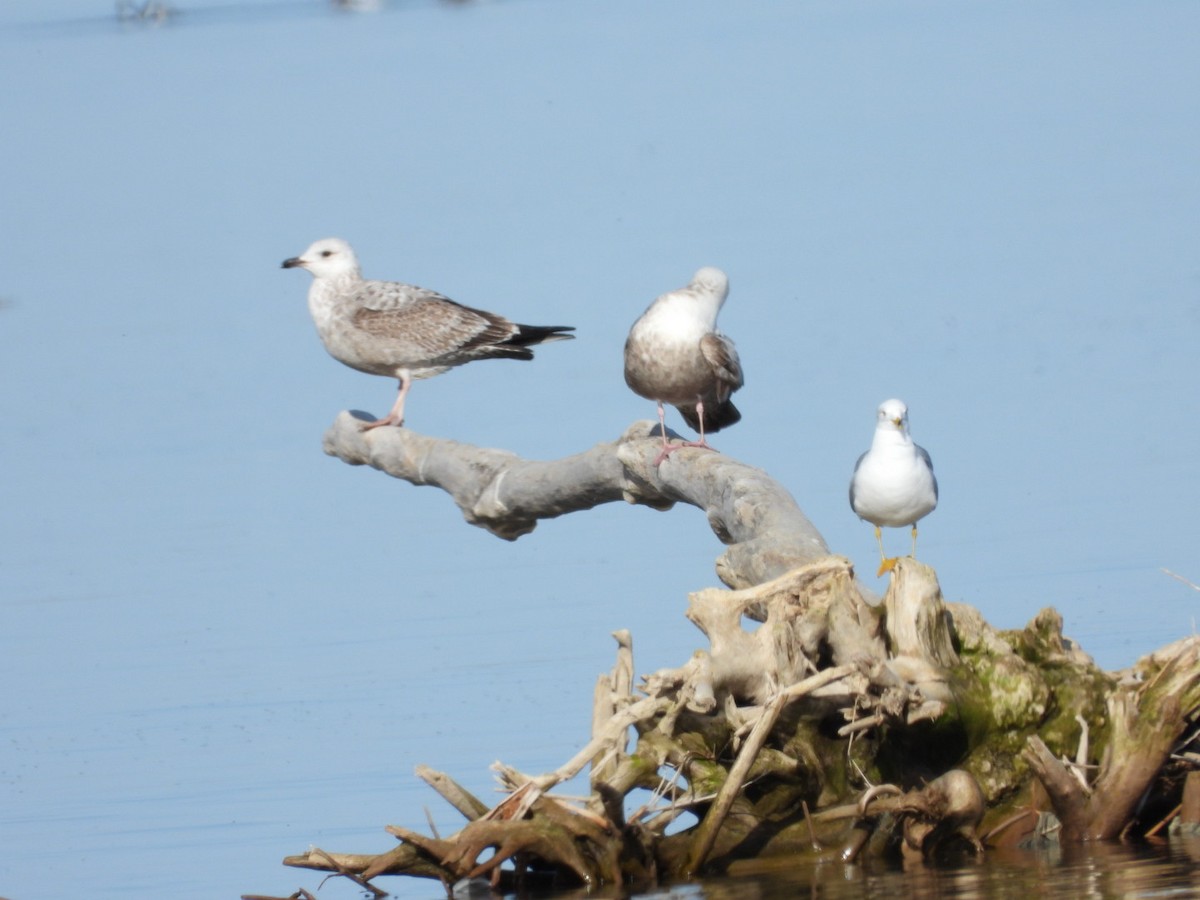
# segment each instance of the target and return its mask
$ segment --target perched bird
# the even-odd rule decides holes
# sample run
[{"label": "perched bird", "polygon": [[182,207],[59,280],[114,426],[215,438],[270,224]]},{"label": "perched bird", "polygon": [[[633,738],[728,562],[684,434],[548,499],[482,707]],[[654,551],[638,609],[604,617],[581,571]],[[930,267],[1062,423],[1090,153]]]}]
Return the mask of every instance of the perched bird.
[{"label": "perched bird", "polygon": [[413,380],[432,377],[462,364],[481,359],[533,360],[532,345],[573,338],[571,326],[523,326],[493,313],[464,306],[436,292],[404,283],[363,280],[358,262],[348,242],[331,237],[315,242],[300,256],[284,260],[282,268],[305,268],[315,277],[308,294],[309,311],[327,351],[339,361],[362,372],[398,378],[400,391],[388,416],[364,425],[363,429],[403,424],[405,400]]},{"label": "perched bird", "polygon": [[849,488],[850,506],[859,517],[873,524],[881,555],[880,575],[892,568],[897,560],[886,558],[882,545],[881,526],[900,527],[912,525],[913,558],[916,552],[917,522],[935,509],[938,499],[938,488],[931,459],[926,450],[913,442],[908,430],[908,409],[899,399],[889,399],[880,405],[877,412],[877,424],[871,448],[858,458]]},{"label": "perched bird", "polygon": [[[705,436],[740,421],[741,414],[729,399],[732,393],[742,387],[744,379],[736,348],[730,339],[716,330],[717,316],[727,296],[729,285],[726,273],[712,266],[699,269],[687,287],[659,296],[633,325],[624,348],[624,374],[627,385],[638,395],[657,402],[663,446],[654,464],[659,465],[668,455],[683,446],[709,447]],[[700,434],[700,441],[669,445],[665,425],[664,403],[675,405],[689,426]]]}]

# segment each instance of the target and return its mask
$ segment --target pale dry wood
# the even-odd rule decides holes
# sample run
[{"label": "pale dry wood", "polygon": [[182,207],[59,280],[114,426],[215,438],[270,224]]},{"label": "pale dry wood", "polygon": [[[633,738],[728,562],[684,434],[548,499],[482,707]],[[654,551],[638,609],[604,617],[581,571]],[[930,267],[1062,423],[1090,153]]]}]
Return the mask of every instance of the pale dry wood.
[{"label": "pale dry wood", "polygon": [[561,782],[569,780],[582,771],[589,761],[612,746],[624,743],[630,726],[642,721],[652,719],[670,706],[670,701],[664,697],[650,696],[633,702],[613,715],[598,731],[596,735],[566,763],[551,772],[536,776],[512,775],[515,771],[498,762],[493,765],[493,769],[508,773],[506,777],[523,787],[530,787],[532,792],[543,793]]},{"label": "pale dry wood", "polygon": [[911,656],[943,668],[949,668],[959,661],[953,646],[950,618],[945,607],[936,574],[932,568],[912,558],[900,558],[895,564],[892,577],[884,598],[889,646],[893,656]]},{"label": "pale dry wood", "polygon": [[[854,678],[840,679],[811,693],[813,697],[845,709],[850,723],[842,729],[843,736],[887,723],[904,726],[938,718],[952,700],[946,668],[926,660],[956,660],[949,638],[949,619],[942,606],[935,572],[927,566],[904,559],[889,594],[894,599],[889,623],[909,635],[902,647],[911,654],[889,658],[878,612],[863,600],[848,560],[831,556],[791,571],[762,585],[740,590],[707,589],[690,594],[687,616],[710,639],[710,649],[699,652],[680,669],[658,671],[647,681],[648,690],[662,690],[665,684],[713,697],[710,703],[690,707],[703,711],[722,704],[730,721],[750,714],[729,703],[730,699],[761,708],[780,689],[801,681],[827,665],[857,664],[860,670]],[[744,618],[762,619],[762,626],[750,632],[744,626]],[[920,620],[920,626],[904,617]]]},{"label": "pale dry wood", "polygon": [[821,687],[856,672],[856,666],[846,665],[825,670],[779,691],[770,701],[755,724],[727,775],[714,803],[709,809],[696,832],[685,871],[689,876],[699,872],[712,848],[718,833],[736,798],[744,786],[751,767],[764,745],[785,706],[790,702],[806,695]]},{"label": "pale dry wood", "polygon": [[[383,874],[398,874],[444,880],[445,876],[444,870],[419,849],[416,844],[401,844],[383,853],[370,857],[365,857],[361,871],[362,876],[368,880]],[[394,826],[385,826],[385,830],[389,831]],[[310,866],[314,868],[324,868],[319,866]],[[291,864],[285,859],[285,864]]]},{"label": "pale dry wood", "polygon": [[[598,677],[593,704],[592,738],[596,738],[622,706],[628,703],[632,693],[633,665],[632,636],[628,630],[622,629],[611,634],[618,644],[617,660],[612,671]],[[617,771],[617,767],[625,756],[623,747],[619,741],[592,759],[591,783],[594,789],[609,782]],[[620,803],[607,803],[610,816],[623,815]]]},{"label": "pale dry wood", "polygon": [[414,773],[433,788],[470,822],[479,818],[487,812],[488,806],[456,782],[447,774],[433,769],[425,765],[417,765]]},{"label": "pale dry wood", "polygon": [[626,628],[611,633],[618,646],[617,660],[612,673],[612,681],[614,694],[618,697],[626,697],[631,694],[634,672],[632,634]]},{"label": "pale dry wood", "polygon": [[662,442],[650,433],[658,424],[647,420],[632,424],[620,438],[560,460],[530,461],[511,453],[425,436],[406,428],[385,427],[363,432],[360,427],[370,416],[342,412],[324,436],[324,451],[352,465],[368,465],[411,484],[437,486],[450,494],[468,522],[510,541],[533,531],[538,521],[620,500],[664,510],[681,501],[703,510],[714,533],[729,548],[717,559],[717,574],[726,585],[739,588],[757,584],[829,554],[825,541],[784,488],[760,470],[710,450],[687,448],[678,450],[659,466],[652,465]]},{"label": "pale dry wood", "polygon": [[320,870],[342,870],[352,872],[364,872],[377,857],[377,854],[331,853],[312,848],[303,854],[285,857],[283,861],[283,865]]},{"label": "pale dry wood", "polygon": [[537,777],[532,780],[540,790],[544,791],[561,782],[571,779],[585,767],[590,759],[603,749],[616,745],[623,746],[630,726],[638,722],[651,718],[668,707],[667,701],[658,697],[646,697],[631,704],[615,713],[590,742],[565,764],[552,772]]},{"label": "pale dry wood", "polygon": [[[817,670],[818,663],[827,657],[837,666],[863,657],[880,658],[884,653],[877,620],[854,583],[851,563],[842,557],[826,557],[816,562],[801,566],[763,584],[740,590],[707,589],[690,594],[687,616],[710,640],[707,663],[713,689],[719,698],[728,693],[741,700],[758,705],[765,704],[779,687],[797,683]],[[752,632],[744,630],[743,616],[763,620],[763,625]]]}]

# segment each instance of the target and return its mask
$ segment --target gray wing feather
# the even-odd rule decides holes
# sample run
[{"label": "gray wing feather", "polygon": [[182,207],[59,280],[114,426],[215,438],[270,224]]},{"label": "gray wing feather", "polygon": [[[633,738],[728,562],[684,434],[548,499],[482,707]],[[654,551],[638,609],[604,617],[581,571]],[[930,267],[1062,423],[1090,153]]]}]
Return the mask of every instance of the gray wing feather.
[{"label": "gray wing feather", "polygon": [[860,455],[855,464],[851,481],[849,485],[849,501],[852,509],[856,512],[855,505],[856,496],[855,485],[856,475],[869,450]]},{"label": "gray wing feather", "polygon": [[353,299],[359,307],[353,316],[354,325],[376,338],[407,345],[425,360],[462,356],[468,359],[475,350],[506,340],[514,334],[516,326],[502,317],[464,306],[436,292],[405,284],[390,282],[366,282]]},{"label": "gray wing feather", "polygon": [[700,342],[700,351],[718,379],[728,385],[731,393],[744,385],[744,376],[734,342],[724,335],[716,332],[704,335]]},{"label": "gray wing feather", "polygon": [[914,445],[916,450],[928,467],[933,481],[933,489],[935,501],[938,499],[938,486],[936,476],[934,476],[934,469],[931,457],[927,451],[919,445]]},{"label": "gray wing feather", "polygon": [[354,304],[363,308],[383,311],[401,308],[420,301],[439,301],[454,302],[437,292],[406,283],[371,280],[362,282],[353,293],[351,300]]}]

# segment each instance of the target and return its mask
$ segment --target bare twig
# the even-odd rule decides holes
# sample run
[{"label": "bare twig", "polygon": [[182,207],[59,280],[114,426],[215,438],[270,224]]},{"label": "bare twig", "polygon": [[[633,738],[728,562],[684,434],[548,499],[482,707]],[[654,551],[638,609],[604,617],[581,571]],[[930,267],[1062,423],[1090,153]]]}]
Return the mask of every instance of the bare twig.
[{"label": "bare twig", "polygon": [[1196,584],[1184,577],[1166,568],[1159,568],[1163,573],[1177,580],[1196,591],[1200,592],[1200,585]]},{"label": "bare twig", "polygon": [[389,896],[387,892],[373,885],[369,881],[358,874],[340,865],[333,856],[320,849],[314,847],[311,852],[316,856],[325,860],[335,870],[334,875],[349,879],[377,898],[383,898]]},{"label": "bare twig", "polygon": [[812,849],[816,852],[820,852],[823,848],[817,837],[813,821],[807,801],[801,800],[802,809],[809,834]]},{"label": "bare twig", "polygon": [[1158,834],[1162,829],[1168,825],[1173,818],[1179,814],[1182,808],[1182,802],[1174,807],[1171,811],[1156,824],[1145,833],[1145,837],[1152,837]]}]

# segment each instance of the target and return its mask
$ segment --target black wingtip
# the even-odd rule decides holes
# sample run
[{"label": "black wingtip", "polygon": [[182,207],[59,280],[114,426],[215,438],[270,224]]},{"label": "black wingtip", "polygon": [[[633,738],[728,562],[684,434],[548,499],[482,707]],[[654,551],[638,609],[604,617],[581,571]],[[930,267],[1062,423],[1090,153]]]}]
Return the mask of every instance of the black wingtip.
[{"label": "black wingtip", "polygon": [[504,343],[519,346],[535,345],[560,340],[574,339],[574,335],[569,333],[575,331],[574,326],[533,326],[518,324],[516,333]]}]

